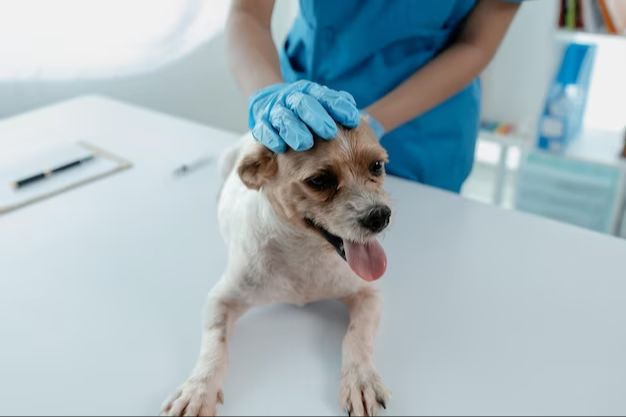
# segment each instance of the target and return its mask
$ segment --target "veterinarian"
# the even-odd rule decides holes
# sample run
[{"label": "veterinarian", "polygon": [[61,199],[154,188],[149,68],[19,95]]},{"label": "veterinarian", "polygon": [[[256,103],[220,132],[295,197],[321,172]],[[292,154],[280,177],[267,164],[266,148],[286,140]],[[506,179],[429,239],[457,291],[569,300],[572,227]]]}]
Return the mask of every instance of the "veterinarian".
[{"label": "veterinarian", "polygon": [[233,0],[227,27],[230,65],[240,86],[251,97],[249,105],[249,125],[255,138],[275,152],[283,152],[289,147],[301,152],[313,146],[311,131],[325,139],[332,139],[336,131],[335,121],[350,128],[359,124],[360,112],[369,115],[369,122],[389,154],[388,173],[452,191],[458,192],[471,171],[478,132],[481,94],[478,76],[493,57],[516,13],[520,1],[502,0],[447,0],[425,1],[393,0],[300,0],[300,11],[283,46],[277,54],[271,35],[271,21],[275,0]]}]

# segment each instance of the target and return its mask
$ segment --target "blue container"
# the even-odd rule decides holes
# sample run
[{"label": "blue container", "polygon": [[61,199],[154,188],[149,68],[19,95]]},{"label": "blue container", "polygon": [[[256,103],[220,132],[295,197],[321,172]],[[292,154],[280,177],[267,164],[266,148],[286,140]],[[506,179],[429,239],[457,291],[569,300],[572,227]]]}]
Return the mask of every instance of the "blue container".
[{"label": "blue container", "polygon": [[539,137],[537,145],[539,149],[555,152],[561,152],[580,133],[585,109],[596,47],[591,45],[573,43],[566,46],[562,61],[559,70],[547,96],[545,107],[539,125]]}]

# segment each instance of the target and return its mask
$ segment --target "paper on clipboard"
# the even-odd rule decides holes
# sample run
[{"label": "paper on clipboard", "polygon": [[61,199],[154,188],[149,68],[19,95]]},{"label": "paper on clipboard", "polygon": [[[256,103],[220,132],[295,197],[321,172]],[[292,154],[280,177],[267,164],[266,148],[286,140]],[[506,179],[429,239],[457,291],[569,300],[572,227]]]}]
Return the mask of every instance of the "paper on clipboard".
[{"label": "paper on clipboard", "polygon": [[[16,162],[13,166],[0,168],[0,215],[25,206],[54,196],[124,170],[129,168],[133,165],[128,161],[107,151],[85,142],[80,142],[60,146],[32,155],[22,161]],[[85,165],[61,173],[19,189],[14,188],[15,181],[33,174],[92,154],[95,158]]]}]

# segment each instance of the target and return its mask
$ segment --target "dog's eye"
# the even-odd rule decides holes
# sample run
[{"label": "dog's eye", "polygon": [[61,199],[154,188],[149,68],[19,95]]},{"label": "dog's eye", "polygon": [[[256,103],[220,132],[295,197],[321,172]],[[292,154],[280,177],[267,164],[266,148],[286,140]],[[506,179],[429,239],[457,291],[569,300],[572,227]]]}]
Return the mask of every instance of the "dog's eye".
[{"label": "dog's eye", "polygon": [[338,184],[337,179],[335,175],[331,173],[322,173],[317,175],[316,175],[309,178],[305,181],[308,186],[313,189],[317,191],[321,191],[336,188]]},{"label": "dog's eye", "polygon": [[376,176],[380,176],[383,174],[384,170],[384,162],[380,160],[376,161],[375,161],[370,165],[369,170],[372,175]]}]

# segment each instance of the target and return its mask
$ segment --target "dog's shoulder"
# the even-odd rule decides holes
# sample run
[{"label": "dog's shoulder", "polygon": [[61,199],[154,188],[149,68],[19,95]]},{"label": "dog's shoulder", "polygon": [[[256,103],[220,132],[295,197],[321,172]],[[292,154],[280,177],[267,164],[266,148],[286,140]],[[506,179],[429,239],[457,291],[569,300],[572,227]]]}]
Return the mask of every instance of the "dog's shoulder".
[{"label": "dog's shoulder", "polygon": [[254,143],[254,140],[249,132],[233,145],[221,153],[218,162],[218,169],[220,185],[218,193],[218,201],[220,200],[225,184],[229,177],[236,173],[236,168],[242,158]]}]

